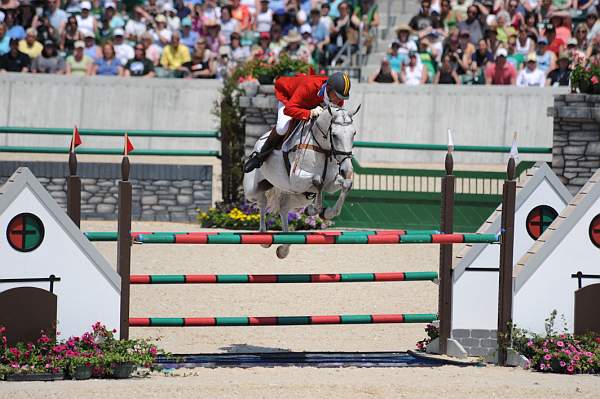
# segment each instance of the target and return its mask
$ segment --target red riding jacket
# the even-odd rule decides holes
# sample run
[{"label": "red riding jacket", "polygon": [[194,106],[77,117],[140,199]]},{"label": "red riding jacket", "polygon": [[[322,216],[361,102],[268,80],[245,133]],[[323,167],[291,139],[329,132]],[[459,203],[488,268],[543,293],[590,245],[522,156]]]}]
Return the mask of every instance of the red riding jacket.
[{"label": "red riding jacket", "polygon": [[285,106],[284,113],[289,116],[295,119],[306,120],[310,119],[310,110],[320,105],[323,101],[323,96],[318,95],[321,88],[328,79],[326,76],[298,74],[292,77],[280,77],[275,82],[275,94],[278,100],[282,102]]}]

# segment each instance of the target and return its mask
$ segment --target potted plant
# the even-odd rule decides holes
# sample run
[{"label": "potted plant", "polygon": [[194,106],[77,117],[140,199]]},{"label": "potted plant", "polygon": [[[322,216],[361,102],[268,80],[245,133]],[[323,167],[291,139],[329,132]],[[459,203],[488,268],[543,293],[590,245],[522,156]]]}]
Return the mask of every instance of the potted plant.
[{"label": "potted plant", "polygon": [[600,60],[594,58],[586,65],[584,60],[580,58],[576,58],[575,62],[575,66],[571,74],[571,93],[596,94],[600,94]]},{"label": "potted plant", "polygon": [[81,353],[76,356],[69,358],[67,364],[66,368],[69,376],[76,380],[86,380],[91,378],[94,373],[94,371],[102,362],[102,355],[98,353],[89,352],[91,353]]}]

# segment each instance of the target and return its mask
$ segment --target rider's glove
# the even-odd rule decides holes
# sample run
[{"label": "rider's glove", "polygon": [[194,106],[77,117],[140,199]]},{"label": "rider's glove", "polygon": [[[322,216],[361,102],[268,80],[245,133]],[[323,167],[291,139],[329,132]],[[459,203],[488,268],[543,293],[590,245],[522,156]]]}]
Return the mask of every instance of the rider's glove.
[{"label": "rider's glove", "polygon": [[314,108],[310,111],[310,114],[311,118],[315,118],[319,116],[323,111],[323,108],[320,106],[318,106]]}]

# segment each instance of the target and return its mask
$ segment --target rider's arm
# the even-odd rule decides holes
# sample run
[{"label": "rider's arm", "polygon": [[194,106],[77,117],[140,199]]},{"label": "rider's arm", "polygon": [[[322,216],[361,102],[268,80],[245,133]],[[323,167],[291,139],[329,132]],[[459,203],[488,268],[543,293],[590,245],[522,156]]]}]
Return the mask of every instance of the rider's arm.
[{"label": "rider's arm", "polygon": [[296,89],[294,93],[285,106],[283,113],[295,119],[304,120],[310,120],[310,110],[306,109],[302,106],[303,100],[307,98],[310,98],[315,95],[310,91],[310,89],[304,86],[301,86]]}]

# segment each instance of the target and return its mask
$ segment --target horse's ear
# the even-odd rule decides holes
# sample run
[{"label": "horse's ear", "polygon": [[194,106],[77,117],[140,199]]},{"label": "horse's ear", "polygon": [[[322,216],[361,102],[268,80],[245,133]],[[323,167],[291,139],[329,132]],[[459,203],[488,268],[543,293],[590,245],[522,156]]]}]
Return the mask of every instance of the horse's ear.
[{"label": "horse's ear", "polygon": [[331,107],[329,104],[327,107],[327,110],[330,115],[331,116],[332,116],[332,112]]},{"label": "horse's ear", "polygon": [[357,108],[354,111],[350,112],[350,116],[352,117],[356,115],[359,111],[362,105],[363,104],[359,104]]}]

